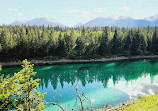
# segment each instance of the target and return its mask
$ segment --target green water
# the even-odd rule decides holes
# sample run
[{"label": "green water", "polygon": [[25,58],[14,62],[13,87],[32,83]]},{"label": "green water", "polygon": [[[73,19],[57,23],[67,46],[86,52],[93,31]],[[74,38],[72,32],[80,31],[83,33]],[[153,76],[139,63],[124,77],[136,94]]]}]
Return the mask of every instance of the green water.
[{"label": "green water", "polygon": [[[62,95],[62,100],[61,104],[65,109],[70,110],[72,109],[76,99],[76,92],[75,88],[70,86],[75,86],[78,78],[79,78],[79,91],[83,91],[86,95],[86,96],[91,98],[93,107],[95,108],[100,108],[104,105],[109,104],[115,105],[129,100],[141,95],[152,94],[156,93],[158,86],[158,60],[154,59],[150,60],[129,61],[117,62],[100,63],[90,64],[75,64],[63,65],[41,66],[37,66],[34,68],[37,73],[35,78],[41,78],[40,84],[37,90],[43,93],[47,91],[47,95],[43,99],[49,102],[54,101],[60,103],[61,99],[60,95]],[[9,74],[7,73],[13,74],[13,72],[17,72],[22,68],[16,67],[12,68],[7,68],[0,72],[2,73]],[[53,105],[49,105],[44,109],[47,111],[52,111],[59,110],[58,107],[54,107]],[[85,101],[84,106],[86,107],[90,107],[89,101]],[[80,104],[77,104],[74,109],[80,107]]]}]

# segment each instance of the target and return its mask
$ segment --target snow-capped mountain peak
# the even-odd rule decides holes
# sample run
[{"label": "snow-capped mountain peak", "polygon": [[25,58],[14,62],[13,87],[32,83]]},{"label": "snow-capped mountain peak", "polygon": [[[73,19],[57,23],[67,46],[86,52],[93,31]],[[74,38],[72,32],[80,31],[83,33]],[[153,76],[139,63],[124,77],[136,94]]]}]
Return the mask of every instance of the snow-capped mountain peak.
[{"label": "snow-capped mountain peak", "polygon": [[144,20],[153,21],[158,20],[158,14],[156,14],[156,15],[144,18],[146,19]]}]

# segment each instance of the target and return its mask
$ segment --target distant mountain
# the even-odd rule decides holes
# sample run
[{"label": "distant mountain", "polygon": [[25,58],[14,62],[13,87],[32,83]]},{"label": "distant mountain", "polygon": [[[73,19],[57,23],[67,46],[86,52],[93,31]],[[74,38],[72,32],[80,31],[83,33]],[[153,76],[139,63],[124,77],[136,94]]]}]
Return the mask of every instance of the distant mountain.
[{"label": "distant mountain", "polygon": [[144,20],[153,21],[158,20],[158,14],[156,14],[156,15],[144,18],[146,19]]},{"label": "distant mountain", "polygon": [[154,26],[158,26],[158,15],[156,16],[154,16],[143,19],[134,19],[130,17],[117,16],[113,17],[103,18],[105,17],[98,17],[84,24],[85,27],[90,26],[88,27],[99,26],[110,26],[125,27],[139,27]]},{"label": "distant mountain", "polygon": [[84,24],[80,22],[78,23],[73,27],[82,27]]},{"label": "distant mountain", "polygon": [[26,22],[25,25],[32,25],[30,26],[35,25],[39,26],[42,25],[49,26],[47,25],[56,26],[64,26],[64,25],[55,20],[51,18],[37,18]]},{"label": "distant mountain", "polygon": [[47,25],[54,26],[64,26],[64,25],[57,21],[51,18],[47,18],[43,17],[44,18],[37,18],[27,21],[24,22],[20,21],[16,21],[10,24],[11,25],[20,25],[25,24],[23,25],[28,25],[32,26],[35,25],[39,26],[42,25],[49,26]]},{"label": "distant mountain", "polygon": [[10,24],[8,25],[22,25],[24,23],[21,21],[15,21]]},{"label": "distant mountain", "polygon": [[[103,17],[98,17],[90,21],[85,23],[86,24],[83,24],[80,22],[73,27],[78,27],[79,25],[79,27],[83,26],[87,27],[88,25],[88,27],[101,26],[109,26],[126,27],[139,27],[154,26],[158,26],[158,14],[153,16],[152,16],[144,18],[145,19],[135,19],[130,17],[118,16],[113,16],[105,18]],[[35,25],[39,26],[42,25],[49,26],[47,25],[54,26],[60,26],[64,27],[66,26],[57,21],[51,18],[47,18],[43,17],[44,18],[37,18],[27,21],[16,21],[8,25],[23,25],[21,24],[27,25],[31,25],[29,26]]]}]

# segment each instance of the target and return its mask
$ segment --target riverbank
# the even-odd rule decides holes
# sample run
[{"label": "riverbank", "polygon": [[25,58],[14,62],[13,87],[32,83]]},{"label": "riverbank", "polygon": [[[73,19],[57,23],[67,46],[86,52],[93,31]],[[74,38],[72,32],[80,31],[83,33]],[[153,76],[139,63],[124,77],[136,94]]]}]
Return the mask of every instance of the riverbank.
[{"label": "riverbank", "polygon": [[140,96],[137,98],[128,102],[120,104],[119,106],[112,108],[106,109],[102,108],[104,109],[100,109],[97,111],[106,111],[104,110],[109,111],[150,111],[148,110],[153,111],[158,111],[158,94],[154,94],[156,95],[152,95]]},{"label": "riverbank", "polygon": [[[34,66],[47,65],[54,65],[69,64],[73,64],[88,63],[96,63],[107,62],[118,61],[133,60],[149,59],[158,59],[158,56],[156,55],[152,55],[154,56],[138,56],[124,57],[120,57],[106,58],[98,59],[82,60],[69,60],[65,59],[55,60],[30,60],[30,63],[36,65]],[[11,67],[20,66],[22,65],[22,61],[18,61],[16,62],[0,62],[0,66],[1,64],[3,68]]]},{"label": "riverbank", "polygon": [[154,94],[156,95],[151,95],[139,97],[137,99],[127,102],[125,105],[118,109],[118,110],[123,111],[150,111],[148,110],[153,111],[158,111],[158,94]]}]

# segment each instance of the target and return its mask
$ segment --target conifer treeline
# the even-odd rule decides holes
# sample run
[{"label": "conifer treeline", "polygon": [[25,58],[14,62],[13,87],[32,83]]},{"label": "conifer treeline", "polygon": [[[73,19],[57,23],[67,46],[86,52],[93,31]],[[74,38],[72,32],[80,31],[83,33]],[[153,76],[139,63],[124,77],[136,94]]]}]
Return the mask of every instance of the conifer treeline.
[{"label": "conifer treeline", "polygon": [[101,57],[118,56],[124,56],[145,55],[158,54],[158,31],[157,27],[153,28],[152,27],[140,28],[127,28],[103,27],[94,27],[92,28],[88,27],[66,28],[57,27],[33,26],[27,26],[21,25],[23,26],[0,26],[0,61],[19,60],[33,58],[51,57],[58,58],[81,59],[85,59]]}]

